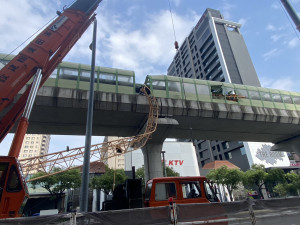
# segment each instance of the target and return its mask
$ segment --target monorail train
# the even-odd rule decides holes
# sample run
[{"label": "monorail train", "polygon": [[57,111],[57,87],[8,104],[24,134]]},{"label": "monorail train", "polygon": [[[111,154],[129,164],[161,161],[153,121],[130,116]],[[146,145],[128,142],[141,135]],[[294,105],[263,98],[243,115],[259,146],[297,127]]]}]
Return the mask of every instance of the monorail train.
[{"label": "monorail train", "polygon": [[[147,75],[144,83],[148,86],[155,97],[189,100],[207,102],[211,102],[232,104],[236,104],[244,106],[249,106],[262,107],[274,109],[283,109],[287,110],[300,111],[300,93],[266,88],[212,81],[185,78],[163,75]],[[136,83],[134,71],[102,67],[97,66],[95,69],[95,91],[120,93],[121,94],[136,94],[136,87],[143,85]],[[89,90],[90,71],[91,69],[90,65],[79,64],[66,62],[62,62],[54,71],[46,82],[44,86],[52,86],[64,88],[74,88],[82,90]],[[9,56],[2,62],[6,63],[14,56]],[[5,56],[0,53],[0,59]]]}]

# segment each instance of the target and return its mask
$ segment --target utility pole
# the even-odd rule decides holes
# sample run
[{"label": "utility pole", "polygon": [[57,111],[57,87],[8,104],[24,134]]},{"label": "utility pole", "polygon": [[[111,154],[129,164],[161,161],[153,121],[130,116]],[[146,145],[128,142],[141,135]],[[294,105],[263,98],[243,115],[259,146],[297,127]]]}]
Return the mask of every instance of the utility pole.
[{"label": "utility pole", "polygon": [[161,151],[161,153],[163,157],[163,165],[164,177],[167,177],[166,167],[165,162],[165,151]]},{"label": "utility pole", "polygon": [[85,148],[84,155],[84,161],[83,165],[82,182],[80,192],[80,211],[83,212],[87,212],[88,210],[88,204],[89,182],[90,159],[91,138],[92,134],[93,114],[94,92],[95,69],[95,62],[96,44],[97,22],[96,18],[94,21],[93,37],[93,41],[91,46],[92,48],[91,72],[90,81],[90,89],[88,103],[87,121],[86,128]]}]

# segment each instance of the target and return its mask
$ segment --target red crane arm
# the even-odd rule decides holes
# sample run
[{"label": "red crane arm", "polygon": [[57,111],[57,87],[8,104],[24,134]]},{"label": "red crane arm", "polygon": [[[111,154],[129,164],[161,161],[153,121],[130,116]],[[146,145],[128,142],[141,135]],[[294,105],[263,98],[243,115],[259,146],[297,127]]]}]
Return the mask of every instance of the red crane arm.
[{"label": "red crane arm", "polygon": [[[95,15],[92,14],[100,2],[102,0],[91,0],[87,1],[79,0],[67,9],[52,23],[45,29],[27,46],[4,67],[0,71],[0,111],[12,103],[13,99],[32,77],[38,68],[42,68],[43,77],[40,86],[42,86],[56,67],[70,50],[85,31],[94,19]],[[8,113],[0,120],[0,141],[2,141],[6,134],[10,131],[14,124],[21,115],[25,106],[30,87],[28,87],[24,93]],[[80,7],[86,7],[85,11],[80,11]],[[89,2],[88,9],[85,5]]]}]

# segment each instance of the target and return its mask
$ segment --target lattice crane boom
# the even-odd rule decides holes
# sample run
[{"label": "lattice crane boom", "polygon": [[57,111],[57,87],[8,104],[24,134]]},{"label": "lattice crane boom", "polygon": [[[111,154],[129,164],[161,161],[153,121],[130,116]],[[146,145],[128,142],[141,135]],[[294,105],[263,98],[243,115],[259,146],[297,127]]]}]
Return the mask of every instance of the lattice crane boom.
[{"label": "lattice crane boom", "polygon": [[[111,141],[93,145],[91,147],[91,161],[104,161],[115,156],[136,150],[144,146],[151,135],[156,130],[158,117],[158,104],[157,100],[154,96],[150,95],[150,89],[144,85],[141,89],[141,93],[147,98],[149,105],[149,109],[148,120],[145,129],[144,133],[132,137],[128,137]],[[59,173],[72,169],[81,167],[83,163],[84,151],[84,147],[79,147],[45,155],[38,156],[19,160],[25,178],[27,178],[30,172],[36,168],[37,170],[45,172],[45,175],[34,179],[28,179],[27,182],[39,179]],[[60,167],[62,170],[58,172],[52,172],[55,167]]]}]

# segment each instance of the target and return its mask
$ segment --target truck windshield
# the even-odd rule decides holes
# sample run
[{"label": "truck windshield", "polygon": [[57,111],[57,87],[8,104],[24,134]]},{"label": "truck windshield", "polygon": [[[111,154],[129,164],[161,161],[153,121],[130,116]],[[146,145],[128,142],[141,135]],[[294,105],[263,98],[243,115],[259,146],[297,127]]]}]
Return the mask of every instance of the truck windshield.
[{"label": "truck windshield", "polygon": [[217,202],[219,201],[215,194],[213,190],[207,181],[204,181],[204,185],[207,199],[211,202]]}]

